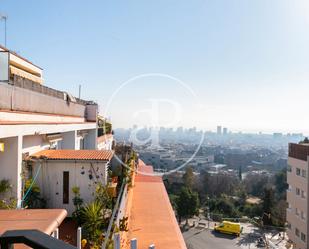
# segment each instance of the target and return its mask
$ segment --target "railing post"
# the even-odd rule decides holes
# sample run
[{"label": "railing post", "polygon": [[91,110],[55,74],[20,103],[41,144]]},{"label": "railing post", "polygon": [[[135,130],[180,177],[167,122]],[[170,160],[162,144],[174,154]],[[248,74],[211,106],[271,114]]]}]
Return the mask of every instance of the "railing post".
[{"label": "railing post", "polygon": [[114,234],[114,249],[120,249],[120,235],[121,234],[118,233]]},{"label": "railing post", "polygon": [[55,231],[53,233],[53,237],[57,239],[59,239],[59,228],[55,229]]},{"label": "railing post", "polygon": [[81,245],[82,233],[82,228],[80,227],[78,227],[77,232],[77,249],[81,249]]},{"label": "railing post", "polygon": [[153,244],[152,243],[149,247],[149,249],[155,249],[155,245]]},{"label": "railing post", "polygon": [[132,239],[131,240],[130,245],[130,249],[137,249],[137,240],[138,239],[134,238]]}]

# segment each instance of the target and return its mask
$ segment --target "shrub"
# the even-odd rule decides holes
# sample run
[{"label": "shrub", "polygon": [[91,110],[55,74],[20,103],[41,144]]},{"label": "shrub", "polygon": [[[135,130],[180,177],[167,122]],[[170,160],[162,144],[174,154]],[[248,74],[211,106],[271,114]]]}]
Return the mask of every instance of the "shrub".
[{"label": "shrub", "polygon": [[102,242],[103,238],[102,234],[103,228],[106,222],[104,217],[103,212],[104,207],[103,206],[100,202],[96,201],[93,202],[88,204],[82,207],[80,211],[80,215],[81,221],[83,225],[83,231],[84,235],[89,242],[92,246],[99,246]]},{"label": "shrub", "polygon": [[46,204],[46,203],[45,199],[40,196],[40,190],[39,186],[35,183],[31,183],[34,181],[32,179],[28,179],[25,184],[24,192],[27,194],[24,199],[24,206],[27,208],[45,208]]}]

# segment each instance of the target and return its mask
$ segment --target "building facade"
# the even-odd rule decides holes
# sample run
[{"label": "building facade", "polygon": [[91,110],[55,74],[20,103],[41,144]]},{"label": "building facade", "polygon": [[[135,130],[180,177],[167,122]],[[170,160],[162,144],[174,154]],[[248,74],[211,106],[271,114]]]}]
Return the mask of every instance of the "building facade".
[{"label": "building facade", "polygon": [[[23,191],[23,170],[25,162],[25,158],[39,151],[49,149],[80,149],[97,150],[97,116],[98,108],[97,104],[92,102],[74,98],[70,94],[47,87],[41,84],[44,81],[32,81],[30,75],[26,74],[31,72],[35,74],[35,69],[41,73],[36,73],[36,77],[42,77],[42,73],[37,66],[34,65],[27,60],[12,53],[10,57],[10,70],[13,66],[18,67],[19,74],[15,74],[11,73],[8,82],[0,82],[0,181],[4,179],[10,181],[11,189],[7,195],[16,199],[19,207],[21,206],[22,195]],[[29,76],[29,77],[23,77],[22,72]],[[14,64],[12,58],[18,62]]]},{"label": "building facade", "polygon": [[288,227],[287,231],[289,239],[293,242],[294,248],[299,249],[304,249],[309,248],[308,237],[308,221],[307,223],[308,215],[308,193],[309,189],[308,178],[309,154],[309,144],[295,144],[291,143],[289,146],[288,169],[287,176],[287,182],[289,186],[287,192],[287,221]]}]

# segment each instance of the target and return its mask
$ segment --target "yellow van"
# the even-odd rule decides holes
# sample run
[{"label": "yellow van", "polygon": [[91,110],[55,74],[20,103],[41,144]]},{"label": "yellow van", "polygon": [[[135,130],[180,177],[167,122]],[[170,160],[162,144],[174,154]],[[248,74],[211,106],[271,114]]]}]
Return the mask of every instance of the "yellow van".
[{"label": "yellow van", "polygon": [[216,226],[215,225],[214,231],[229,234],[234,234],[238,236],[239,236],[242,231],[243,228],[240,225],[240,223],[238,223],[227,221],[223,221],[223,222]]}]

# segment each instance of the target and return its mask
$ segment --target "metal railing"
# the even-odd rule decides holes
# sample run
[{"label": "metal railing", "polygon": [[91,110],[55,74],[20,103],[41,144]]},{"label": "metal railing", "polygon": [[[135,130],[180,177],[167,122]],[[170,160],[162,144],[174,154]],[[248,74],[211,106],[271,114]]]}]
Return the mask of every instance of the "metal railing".
[{"label": "metal railing", "polygon": [[119,208],[120,201],[122,198],[126,184],[127,184],[125,179],[122,183],[117,199],[116,203],[113,210],[111,218],[109,222],[108,228],[101,248],[104,249],[108,248],[107,247],[107,244],[111,235],[112,229],[114,222],[116,219],[117,218],[116,215]]},{"label": "metal railing", "polygon": [[73,246],[46,234],[40,231],[36,230],[10,230],[12,231],[7,231],[0,236],[0,248],[3,249],[7,249],[12,248],[13,245],[22,243],[32,248],[39,249],[56,249],[60,248],[65,249],[75,249],[77,248]]},{"label": "metal railing", "polygon": [[[118,233],[114,234],[114,239],[113,237],[114,241],[113,241],[114,243],[114,249],[121,249],[120,240],[120,235],[121,234]],[[138,243],[136,242],[138,242],[136,238],[134,238],[130,240],[130,249],[137,249],[138,247],[137,248]],[[155,245],[154,244],[150,244],[152,245],[149,245],[148,249],[155,249]]]}]

